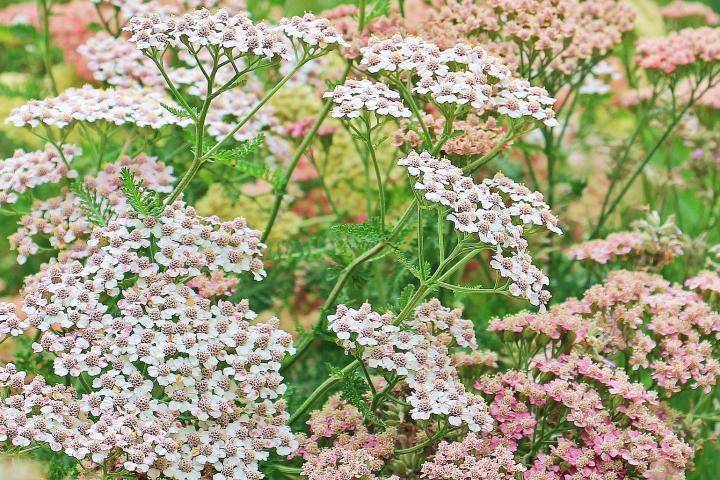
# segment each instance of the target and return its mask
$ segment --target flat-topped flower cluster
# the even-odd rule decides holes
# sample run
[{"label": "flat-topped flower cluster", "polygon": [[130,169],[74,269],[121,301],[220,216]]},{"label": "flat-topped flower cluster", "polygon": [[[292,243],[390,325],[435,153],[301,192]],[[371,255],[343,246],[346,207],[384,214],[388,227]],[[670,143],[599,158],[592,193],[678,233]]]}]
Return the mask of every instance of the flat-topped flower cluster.
[{"label": "flat-topped flower cluster", "polygon": [[[488,178],[477,184],[446,158],[435,158],[427,152],[411,152],[408,156],[399,160],[398,164],[407,168],[409,175],[417,180],[413,187],[422,192],[425,199],[451,209],[447,217],[459,232],[477,236],[480,242],[490,245],[496,250],[491,266],[503,276],[511,280],[510,291],[513,295],[525,297],[534,305],[544,305],[550,300],[550,292],[544,289],[550,280],[531,263],[532,259],[526,252],[528,243],[524,236],[526,227],[542,226],[554,233],[561,234],[558,222],[539,192],[534,192],[499,173],[493,178]],[[505,256],[507,250],[510,254]]]},{"label": "flat-topped flower cluster", "polygon": [[339,33],[324,19],[318,19],[309,12],[303,16],[284,19],[275,27],[262,22],[255,23],[244,14],[231,15],[227,10],[222,9],[212,12],[206,9],[198,9],[180,16],[159,14],[133,17],[123,29],[131,33],[130,41],[136,44],[138,49],[163,51],[169,47],[187,49],[193,52],[210,45],[227,49],[225,55],[233,58],[245,55],[251,55],[271,60],[278,58],[293,60],[290,40],[297,40],[313,48],[325,48],[329,46],[346,44]]},{"label": "flat-topped flower cluster", "polygon": [[666,37],[640,39],[637,44],[638,65],[649,70],[657,70],[669,74],[685,67],[691,66],[696,63],[713,64],[720,61],[720,28],[703,27],[699,28],[689,28],[669,33]]},{"label": "flat-topped flower cluster", "polygon": [[[20,218],[18,230],[8,238],[11,249],[18,252],[18,263],[24,263],[28,257],[37,253],[40,249],[40,238],[46,239],[51,247],[59,251],[61,255],[67,254],[76,258],[84,256],[87,250],[85,244],[93,228],[81,201],[76,192],[64,189],[59,196],[33,201],[32,210]],[[152,157],[141,155],[133,158],[125,156],[116,162],[105,164],[102,171],[94,176],[86,176],[83,185],[104,200],[114,215],[126,215],[131,211],[125,196],[121,190],[122,183],[120,177],[122,169],[127,169],[148,192],[169,193],[175,180],[172,168]]]},{"label": "flat-topped flower cluster", "polygon": [[405,379],[411,393],[407,398],[412,418],[416,420],[426,420],[433,416],[446,417],[451,426],[466,425],[472,432],[492,430],[492,419],[487,413],[486,406],[482,398],[467,390],[459,380],[457,370],[453,367],[449,349],[454,345],[477,350],[472,322],[461,318],[461,311],[445,308],[435,299],[415,308],[413,319],[402,325],[397,325],[392,314],[381,315],[373,311],[370,304],[364,304],[358,310],[339,305],[335,314],[328,317],[329,329],[337,336],[339,344],[348,352],[357,352],[358,356],[368,367],[394,373]]},{"label": "flat-topped flower cluster", "polygon": [[[504,439],[508,441],[511,451],[534,451],[541,448],[536,442],[550,443],[549,452],[532,456],[523,478],[530,480],[559,480],[565,478],[670,478],[683,474],[693,455],[691,447],[680,438],[665,420],[666,414],[653,395],[640,384],[631,382],[625,373],[593,362],[589,357],[567,355],[547,360],[537,360],[531,366],[530,373],[514,370],[478,379],[476,387],[492,397],[490,410]],[[546,439],[538,438],[538,432],[553,431],[554,435]],[[545,416],[543,412],[552,410],[560,413],[557,417]]]},{"label": "flat-topped flower cluster", "polygon": [[376,74],[392,82],[397,82],[401,73],[413,75],[413,92],[429,98],[438,105],[453,106],[457,109],[471,108],[482,113],[488,110],[495,110],[499,113],[513,118],[530,117],[543,122],[549,126],[556,126],[555,112],[550,108],[555,102],[542,87],[531,86],[528,81],[513,76],[509,68],[498,58],[488,53],[484,48],[460,43],[448,49],[441,49],[436,45],[416,37],[404,37],[396,35],[388,39],[372,39],[368,45],[360,50],[361,56],[360,65],[370,74]]},{"label": "flat-topped flower cluster", "polygon": [[[493,320],[488,328],[508,340],[521,340],[532,346],[531,350],[539,354],[548,354],[577,349],[611,359],[630,373],[639,370],[648,372],[661,392],[668,396],[687,389],[701,389],[708,393],[720,380],[720,367],[716,340],[720,333],[720,315],[697,294],[671,284],[658,275],[620,270],[610,273],[606,281],[587,290],[580,300],[572,299],[553,307],[546,314],[521,313]],[[701,284],[696,280],[691,280],[689,285]]]},{"label": "flat-topped flower cluster", "polygon": [[268,458],[270,449],[287,456],[297,445],[286,423],[288,416],[282,396],[286,388],[278,369],[285,355],[293,352],[292,337],[278,328],[277,318],[258,323],[246,300],[236,303],[220,300],[215,303],[184,284],[188,278],[219,271],[234,273],[251,272],[259,281],[264,275],[259,232],[248,228],[243,218],[228,222],[198,217],[192,209],[177,201],[158,216],[125,215],[93,230],[88,245],[88,255],[81,261],[68,259],[48,264],[27,283],[22,295],[22,318],[7,304],[0,309],[0,330],[16,336],[34,327],[41,333],[32,349],[39,355],[51,354],[53,373],[80,379],[84,388],[78,391],[62,386],[48,386],[40,375],[25,384],[25,374],[8,365],[0,376],[0,384],[13,392],[0,407],[4,436],[16,446],[38,441],[94,465],[181,480],[197,477],[209,469],[232,478],[260,478],[258,463]]},{"label": "flat-topped flower cluster", "polygon": [[47,183],[57,183],[64,179],[72,179],[77,177],[77,171],[70,168],[70,164],[76,156],[80,155],[82,151],[77,145],[68,144],[62,146],[62,157],[54,146],[48,145],[42,151],[25,152],[21,150],[17,150],[12,157],[0,161],[0,205],[16,203],[20,195],[28,190]]},{"label": "flat-topped flower cluster", "polygon": [[128,124],[155,129],[170,125],[189,125],[189,119],[177,117],[165,108],[163,104],[172,106],[173,102],[165,97],[163,93],[154,89],[118,88],[100,89],[87,85],[80,88],[69,88],[58,96],[40,100],[34,100],[13,110],[5,122],[18,127],[30,127],[49,126],[61,128],[80,122],[106,122],[111,125],[121,126]]},{"label": "flat-topped flower cluster", "polygon": [[378,116],[389,116],[397,118],[411,116],[410,110],[403,104],[399,94],[381,83],[365,80],[347,80],[343,85],[338,85],[335,89],[324,94],[324,98],[331,98],[335,105],[332,111],[332,116],[336,118],[345,118],[350,119],[359,117],[363,110],[371,112]]}]

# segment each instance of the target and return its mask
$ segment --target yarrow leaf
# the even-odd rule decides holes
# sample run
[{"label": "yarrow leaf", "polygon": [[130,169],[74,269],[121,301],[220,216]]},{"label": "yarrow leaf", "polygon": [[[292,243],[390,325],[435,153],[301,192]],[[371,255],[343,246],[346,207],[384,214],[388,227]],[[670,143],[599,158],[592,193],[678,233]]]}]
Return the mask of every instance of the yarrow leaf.
[{"label": "yarrow leaf", "polygon": [[143,187],[141,182],[137,181],[134,174],[126,168],[121,168],[121,191],[125,196],[131,208],[137,213],[146,216],[159,216],[162,212],[164,208],[160,196],[158,192],[152,192]]},{"label": "yarrow leaf", "polygon": [[197,114],[197,112],[192,112],[180,105],[174,106],[164,103],[159,104],[169,112],[179,118],[194,118]]},{"label": "yarrow leaf", "polygon": [[96,225],[101,226],[105,226],[117,215],[113,211],[108,199],[98,193],[96,190],[81,182],[75,182],[71,184],[71,189],[79,199],[81,208],[85,214],[87,220]]},{"label": "yarrow leaf", "polygon": [[384,425],[381,419],[377,417],[367,404],[365,398],[369,390],[369,386],[364,378],[356,372],[344,372],[336,367],[332,366],[330,368],[332,374],[342,378],[340,388],[341,394],[341,398],[345,400],[357,408],[366,420],[376,425]]}]

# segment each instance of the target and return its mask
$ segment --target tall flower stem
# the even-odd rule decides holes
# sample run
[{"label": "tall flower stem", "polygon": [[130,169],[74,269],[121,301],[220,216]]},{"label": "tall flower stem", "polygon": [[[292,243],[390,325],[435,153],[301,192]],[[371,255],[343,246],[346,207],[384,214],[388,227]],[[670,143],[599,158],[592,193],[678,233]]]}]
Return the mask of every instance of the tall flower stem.
[{"label": "tall flower stem", "polygon": [[[360,266],[385,250],[413,217],[414,210],[419,206],[417,198],[414,198],[410,205],[403,214],[394,228],[387,237],[383,239],[357,257],[345,267],[326,299],[320,311],[320,317],[314,328],[318,329],[324,324],[322,320],[333,305],[349,278]],[[492,150],[482,157],[463,168],[464,173],[472,173],[474,169],[485,164],[495,157],[505,144],[513,139],[515,135],[509,133]],[[308,335],[301,340],[294,355],[286,360],[281,367],[281,373],[286,371],[300,359],[309,349],[315,339],[313,335]]]},{"label": "tall flower stem", "polygon": [[266,94],[244,118],[225,136],[208,150],[203,153],[203,142],[205,130],[205,120],[209,109],[213,99],[212,90],[212,84],[218,69],[216,64],[209,76],[208,83],[208,93],[200,113],[196,121],[196,137],[194,158],[190,168],[168,197],[165,203],[170,204],[174,202],[198,172],[204,162],[211,158],[213,154],[248,122],[295,74],[308,61],[313,57],[304,56],[301,61],[270,90]]},{"label": "tall flower stem", "polygon": [[52,0],[38,0],[38,15],[41,22],[42,34],[42,51],[43,63],[47,77],[48,77],[52,94],[56,96],[58,95],[57,83],[52,72],[51,49],[50,18],[52,14],[51,10]]},{"label": "tall flower stem", "polygon": [[[266,241],[270,234],[277,218],[283,199],[287,191],[287,187],[294,171],[303,155],[314,139],[320,127],[329,113],[332,107],[332,99],[328,99],[310,131],[306,136],[298,147],[277,189],[271,214],[266,224],[262,237],[262,242]],[[348,62],[344,72],[340,80],[340,83],[344,82],[352,67],[352,62]]]}]

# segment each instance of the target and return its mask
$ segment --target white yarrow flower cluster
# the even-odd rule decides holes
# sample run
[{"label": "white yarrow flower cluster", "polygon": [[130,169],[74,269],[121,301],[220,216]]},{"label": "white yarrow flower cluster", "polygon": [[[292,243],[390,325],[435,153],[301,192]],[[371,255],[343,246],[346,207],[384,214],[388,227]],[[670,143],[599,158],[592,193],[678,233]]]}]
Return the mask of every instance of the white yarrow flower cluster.
[{"label": "white yarrow flower cluster", "polygon": [[556,126],[555,113],[550,107],[555,101],[544,88],[531,86],[526,80],[513,78],[511,72],[498,58],[491,55],[482,47],[459,44],[444,50],[434,44],[418,38],[396,35],[391,38],[371,40],[368,46],[362,48],[360,65],[372,74],[393,75],[404,72],[414,77],[414,92],[428,96],[437,104],[453,104],[459,107],[469,106],[481,112],[491,109],[514,118],[531,117],[543,122],[549,126]]},{"label": "white yarrow flower cluster", "polygon": [[486,404],[482,398],[466,390],[452,364],[449,349],[455,344],[477,350],[472,322],[461,318],[461,310],[451,310],[442,306],[438,300],[434,299],[415,308],[414,319],[406,324],[413,330],[404,330],[393,323],[394,319],[391,314],[381,315],[373,311],[370,304],[364,304],[358,310],[339,305],[335,314],[328,317],[329,329],[338,337],[338,343],[348,351],[358,352],[362,360],[368,367],[396,373],[404,378],[411,392],[407,399],[412,407],[410,411],[412,418],[427,420],[432,415],[446,417],[452,426],[466,425],[472,431],[491,431],[493,422]]},{"label": "white yarrow flower cluster", "polygon": [[129,88],[134,87],[145,87],[160,88],[164,87],[164,80],[152,61],[137,50],[133,44],[122,38],[116,38],[104,32],[100,32],[89,39],[83,44],[78,47],[78,52],[85,60],[87,66],[95,80],[106,82],[112,86]]},{"label": "white yarrow flower cluster", "polygon": [[239,480],[263,478],[258,463],[267,460],[272,450],[283,456],[292,453],[298,444],[286,423],[289,417],[282,396],[286,388],[278,369],[285,355],[294,352],[291,335],[279,329],[276,318],[258,324],[247,302],[211,301],[186,285],[187,279],[217,271],[233,272],[250,271],[259,279],[264,273],[260,259],[260,232],[249,229],[242,218],[223,223],[216,219],[198,217],[192,209],[177,201],[158,217],[124,216],[92,232],[89,255],[84,261],[66,260],[49,264],[26,283],[21,306],[26,320],[19,320],[14,309],[0,304],[0,331],[15,335],[34,327],[42,333],[33,348],[38,354],[53,352],[53,371],[59,376],[82,377],[89,390],[46,385],[41,375],[26,383],[25,373],[8,364],[0,373],[0,387],[10,389],[11,395],[0,407],[0,435],[18,447],[40,442],[92,465],[102,466],[108,473],[132,472],[155,479],[197,480],[205,474],[217,478]]},{"label": "white yarrow flower cluster", "polygon": [[364,80],[348,80],[343,84],[336,86],[334,90],[326,92],[322,97],[331,99],[335,105],[331,113],[333,117],[350,119],[359,117],[365,111],[373,112],[378,116],[391,116],[397,118],[412,116],[410,110],[404,106],[399,94],[381,83]]},{"label": "white yarrow flower cluster", "polygon": [[98,122],[102,121],[119,126],[129,124],[156,129],[169,125],[177,125],[184,126],[190,123],[190,119],[180,119],[164,108],[162,104],[174,105],[172,101],[167,99],[162,93],[156,90],[129,88],[96,89],[88,84],[80,88],[69,88],[58,96],[41,100],[34,100],[13,110],[5,121],[18,127],[28,126],[34,128],[43,125],[62,128],[77,122]]},{"label": "white yarrow flower cluster", "polygon": [[326,19],[316,19],[312,14],[281,20],[280,25],[269,25],[262,22],[255,23],[245,14],[230,15],[226,10],[222,9],[212,12],[206,9],[199,9],[180,16],[154,14],[149,16],[140,16],[132,18],[124,29],[131,33],[130,41],[136,44],[138,49],[163,51],[169,47],[187,49],[189,44],[195,51],[211,46],[220,47],[232,61],[243,56],[250,55],[271,60],[278,58],[293,60],[291,39],[297,40],[313,48],[323,48],[336,45],[345,45],[345,41]]},{"label": "white yarrow flower cluster", "polygon": [[65,159],[64,161],[55,147],[49,144],[42,151],[25,152],[17,149],[12,157],[0,161],[0,205],[17,202],[19,195],[30,189],[43,184],[60,182],[64,178],[77,178],[77,172],[67,166],[65,162],[70,163],[77,156],[81,155],[81,149],[75,145],[62,145],[62,149]]},{"label": "white yarrow flower cluster", "polygon": [[526,253],[528,242],[524,237],[525,227],[542,226],[557,234],[562,234],[556,217],[552,214],[541,193],[532,191],[499,173],[493,179],[486,179],[480,184],[476,184],[472,178],[465,175],[446,158],[436,158],[426,152],[411,152],[408,156],[399,160],[398,164],[407,168],[409,175],[415,179],[414,188],[422,192],[425,200],[445,206],[450,210],[447,217],[460,232],[476,235],[481,242],[494,246],[496,251],[490,265],[502,275],[512,281],[509,288],[511,294],[526,298],[534,305],[539,305],[543,311],[550,298],[550,292],[544,289],[550,282],[543,272],[532,264],[532,258]]},{"label": "white yarrow flower cluster", "polygon": [[[83,209],[81,200],[72,191],[64,191],[60,196],[34,202],[32,210],[20,219],[18,230],[9,237],[10,248],[18,252],[17,262],[21,264],[25,263],[28,257],[37,253],[40,248],[38,237],[46,238],[52,248],[61,251],[72,249],[71,255],[75,258],[84,256],[85,249],[81,242],[87,239],[93,227]],[[104,165],[103,170],[95,176],[89,176],[84,179],[84,184],[106,200],[114,213],[122,216],[128,213],[130,209],[125,195],[121,192],[120,170],[126,168],[135,175],[135,179],[149,191],[169,193],[172,189],[175,178],[170,167],[152,157],[141,155],[134,157],[124,157],[116,162]]]},{"label": "white yarrow flower cluster", "polygon": [[342,46],[349,46],[336,29],[332,27],[328,19],[322,18],[318,18],[311,13],[305,13],[303,17],[295,16],[289,19],[285,18],[281,19],[279,23],[279,28],[287,37],[301,41],[308,45],[325,47],[329,45],[336,44]]}]

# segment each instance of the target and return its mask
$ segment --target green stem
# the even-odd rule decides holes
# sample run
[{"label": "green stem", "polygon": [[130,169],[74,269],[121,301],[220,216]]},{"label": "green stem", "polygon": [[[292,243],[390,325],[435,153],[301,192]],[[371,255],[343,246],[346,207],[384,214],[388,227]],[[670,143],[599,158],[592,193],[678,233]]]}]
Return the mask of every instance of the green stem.
[{"label": "green stem", "polygon": [[355,360],[343,368],[340,374],[331,376],[315,389],[311,395],[306,399],[290,417],[288,424],[291,425],[301,418],[305,413],[315,402],[320,397],[327,391],[342,380],[343,376],[352,372],[360,366],[360,361]]},{"label": "green stem", "polygon": [[51,10],[52,0],[38,0],[38,12],[42,28],[42,53],[45,72],[50,82],[51,91],[53,95],[57,96],[59,92],[58,91],[57,84],[52,71],[52,62],[50,57],[51,49],[50,18],[52,14]]},{"label": "green stem", "polygon": [[225,143],[231,139],[269,100],[294,76],[297,71],[303,67],[306,63],[314,58],[306,56],[298,62],[292,70],[286,75],[271,89],[267,93],[245,117],[226,135],[205,153],[205,158],[209,158],[214,153]]},{"label": "green stem", "polygon": [[665,141],[683,116],[687,109],[691,106],[692,102],[688,102],[688,104],[677,114],[650,151],[643,159],[615,198],[605,212],[601,214],[598,223],[591,234],[590,238],[594,238],[598,235],[608,218],[610,217],[642,171]]},{"label": "green stem", "polygon": [[[333,106],[332,99],[327,99],[323,108],[309,132],[298,147],[293,158],[290,163],[280,183],[276,193],[272,211],[264,229],[262,237],[263,243],[267,240],[271,232],[275,222],[289,183],[292,175],[300,159],[312,142],[322,124]],[[348,62],[345,71],[340,80],[342,84],[352,68],[352,62]]]}]

